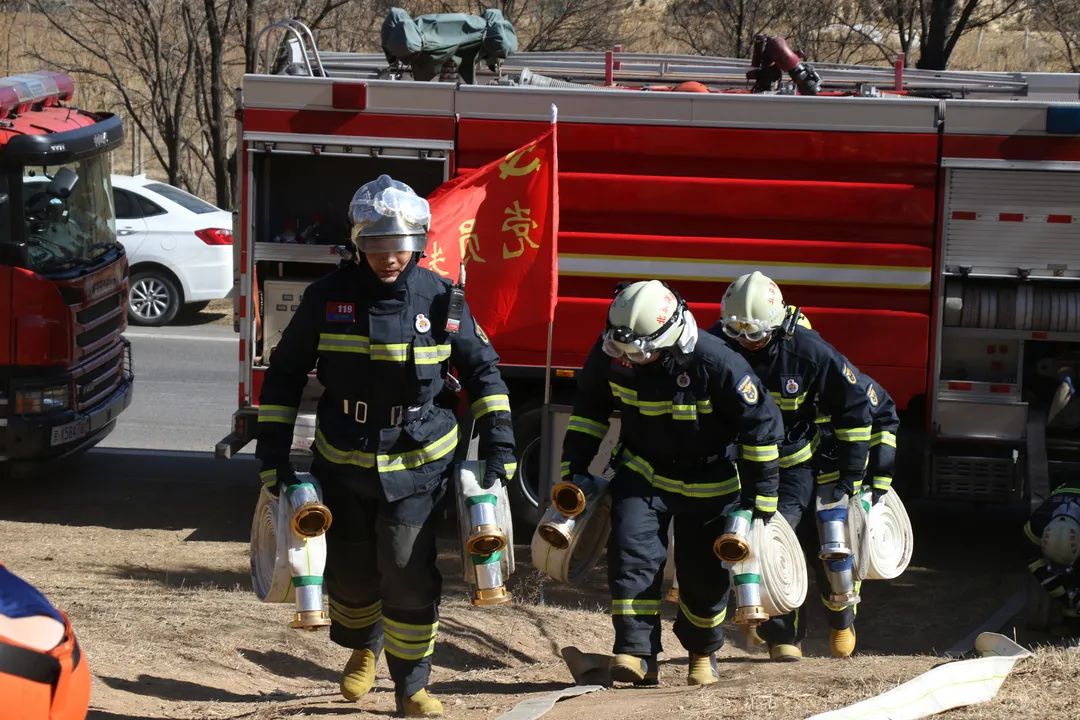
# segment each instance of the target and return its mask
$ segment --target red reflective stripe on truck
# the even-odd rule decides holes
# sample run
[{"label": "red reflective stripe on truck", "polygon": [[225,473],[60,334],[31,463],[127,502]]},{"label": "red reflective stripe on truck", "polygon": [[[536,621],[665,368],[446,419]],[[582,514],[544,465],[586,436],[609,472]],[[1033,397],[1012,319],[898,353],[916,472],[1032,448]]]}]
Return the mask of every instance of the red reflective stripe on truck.
[{"label": "red reflective stripe on truck", "polygon": [[1073,216],[1069,215],[1052,214],[1047,216],[1046,223],[1052,223],[1069,224],[1073,222]]},{"label": "red reflective stripe on truck", "polygon": [[999,213],[998,218],[1000,222],[1024,222],[1024,213]]},{"label": "red reflective stripe on truck", "polygon": [[313,110],[287,110],[256,108],[244,108],[244,132],[275,132],[295,134],[391,137],[421,139],[454,140],[455,118],[447,116],[384,115],[371,113]]},{"label": "red reflective stripe on truck", "polygon": [[968,211],[953,211],[950,217],[954,220],[977,220],[977,213]]}]

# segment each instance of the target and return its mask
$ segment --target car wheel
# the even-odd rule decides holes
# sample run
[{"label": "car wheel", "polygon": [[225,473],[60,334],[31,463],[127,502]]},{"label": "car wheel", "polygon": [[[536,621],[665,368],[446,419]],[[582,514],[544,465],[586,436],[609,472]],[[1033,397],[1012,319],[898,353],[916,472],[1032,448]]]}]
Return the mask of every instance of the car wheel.
[{"label": "car wheel", "polygon": [[541,521],[542,509],[539,499],[541,486],[540,478],[542,407],[534,406],[515,413],[513,417],[515,442],[518,456],[518,468],[508,486],[509,496],[515,521],[515,537],[530,537],[536,525]]},{"label": "car wheel", "polygon": [[172,321],[179,310],[181,302],[180,293],[175,280],[159,271],[151,270],[143,270],[132,274],[129,296],[128,315],[130,324],[145,326],[162,326]]}]

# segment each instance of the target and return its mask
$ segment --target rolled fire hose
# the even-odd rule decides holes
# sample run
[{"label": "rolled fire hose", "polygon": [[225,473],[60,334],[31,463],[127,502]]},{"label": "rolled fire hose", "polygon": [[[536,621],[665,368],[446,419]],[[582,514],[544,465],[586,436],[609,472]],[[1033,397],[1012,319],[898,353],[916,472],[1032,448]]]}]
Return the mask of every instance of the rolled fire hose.
[{"label": "rolled fire hose", "polygon": [[983,657],[943,664],[881,694],[846,707],[812,716],[809,720],[916,720],[938,714],[950,709],[989,701],[996,695],[1002,683],[1018,661],[1031,656],[1030,652],[1003,635],[985,631],[976,638],[975,647]]},{"label": "rolled fire hose", "polygon": [[326,562],[326,546],[325,533],[332,521],[330,511],[321,501],[321,491],[314,477],[306,473],[297,473],[297,483],[283,488],[279,484],[269,483],[262,486],[253,518],[249,551],[253,590],[262,602],[283,603],[295,602],[297,611],[290,627],[313,630],[329,625],[323,602],[322,580]]},{"label": "rolled fire hose", "polygon": [[760,593],[761,607],[768,616],[773,617],[786,614],[800,607],[805,601],[808,587],[807,568],[802,548],[795,533],[785,519],[777,513],[768,524],[758,518],[752,522],[748,539],[750,551],[745,560],[730,564],[730,570],[737,587],[747,575],[758,575],[760,579]]},{"label": "rolled fire hose", "polygon": [[[513,531],[509,498],[505,488],[499,482],[489,489],[482,489],[479,479],[483,477],[482,463],[475,461],[463,462],[457,473],[455,487],[463,576],[471,588],[473,605],[493,605],[508,602],[510,598],[503,585],[515,570]],[[492,553],[475,553],[469,551],[484,548],[476,548],[473,518],[483,517],[484,537],[488,540],[492,535],[486,527],[493,524],[505,537],[506,543],[504,548]]]},{"label": "rolled fire hose", "polygon": [[[609,479],[594,475],[595,489],[588,499],[584,509],[575,517],[567,518],[552,503],[546,510],[532,537],[531,546],[531,556],[534,567],[557,581],[572,584],[581,584],[595,565],[606,547],[611,528],[610,517],[611,504]],[[566,543],[565,547],[557,547],[544,536],[554,539],[561,535]],[[544,532],[545,527],[559,529],[558,533]]]},{"label": "rolled fire hose", "polygon": [[853,566],[853,574],[857,580],[884,580],[896,578],[909,566],[913,552],[913,532],[909,517],[899,495],[894,491],[888,491],[877,504],[866,509],[868,502],[853,497],[849,510],[849,529],[855,560]]}]

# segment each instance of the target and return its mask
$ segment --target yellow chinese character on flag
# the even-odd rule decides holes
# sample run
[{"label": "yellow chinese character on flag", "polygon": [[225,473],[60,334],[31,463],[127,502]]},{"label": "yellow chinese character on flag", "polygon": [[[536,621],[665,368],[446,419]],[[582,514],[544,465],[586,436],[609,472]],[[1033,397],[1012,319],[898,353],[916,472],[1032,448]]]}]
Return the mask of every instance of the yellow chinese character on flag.
[{"label": "yellow chinese character on flag", "polygon": [[511,250],[512,241],[507,241],[503,247],[503,259],[509,259],[519,257],[524,253],[526,242],[531,248],[536,249],[540,247],[538,243],[534,242],[530,236],[530,232],[538,227],[537,223],[531,219],[531,209],[521,207],[520,202],[515,200],[512,206],[504,209],[504,214],[510,216],[503,220],[502,231],[513,233],[517,242],[517,250]]}]

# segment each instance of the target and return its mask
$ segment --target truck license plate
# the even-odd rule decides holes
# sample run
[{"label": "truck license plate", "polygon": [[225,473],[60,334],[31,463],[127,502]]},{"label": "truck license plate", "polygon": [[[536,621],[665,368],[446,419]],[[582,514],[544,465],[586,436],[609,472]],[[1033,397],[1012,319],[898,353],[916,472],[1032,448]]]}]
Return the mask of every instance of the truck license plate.
[{"label": "truck license plate", "polygon": [[72,422],[53,428],[51,432],[51,445],[54,446],[66,443],[81,438],[90,432],[90,418],[82,418]]}]

